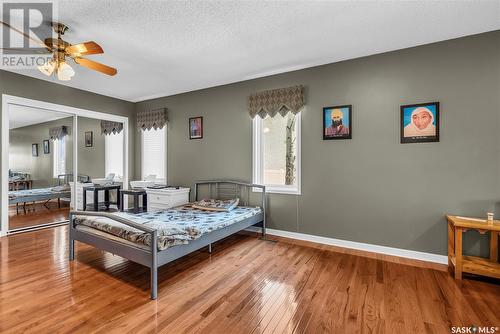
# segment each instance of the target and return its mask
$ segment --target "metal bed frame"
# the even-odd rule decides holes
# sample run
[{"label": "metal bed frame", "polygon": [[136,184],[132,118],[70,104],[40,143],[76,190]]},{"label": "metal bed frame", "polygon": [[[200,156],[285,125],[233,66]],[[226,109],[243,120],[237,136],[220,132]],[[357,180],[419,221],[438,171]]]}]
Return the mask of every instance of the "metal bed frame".
[{"label": "metal bed frame", "polygon": [[[58,175],[58,184],[59,186],[65,184],[67,184],[74,181],[73,174],[74,173],[69,173],[65,174],[62,174]],[[85,183],[89,183],[90,181],[90,176],[82,174],[78,174],[77,177],[77,181],[80,182]]]},{"label": "metal bed frame", "polygon": [[[18,198],[9,199],[9,205],[16,204],[16,213],[19,214],[19,204],[23,202],[23,209],[26,214],[26,203],[33,203],[33,210],[35,210],[34,202],[40,201],[44,201],[43,205],[49,209],[47,203],[53,199],[57,199],[59,208],[61,207],[60,198],[71,198],[71,191],[69,190],[67,191],[61,191],[50,193],[34,195],[18,197]],[[57,180],[58,186],[72,182],[73,178],[73,173],[63,174],[58,175]],[[90,177],[86,175],[78,175],[77,177],[78,181],[83,182],[89,182]]]},{"label": "metal bed frame", "polygon": [[[58,207],[61,208],[60,199],[63,198],[67,198],[71,197],[71,191],[64,191],[60,192],[56,192],[44,194],[25,196],[20,197],[11,199],[9,199],[9,205],[16,204],[16,213],[19,214],[19,204],[23,202],[23,209],[26,214],[26,203],[30,203],[33,202],[33,204],[38,201],[44,201],[43,205],[47,208],[49,208],[47,205],[48,202],[53,199],[58,199]],[[35,210],[34,205],[32,210]]]},{"label": "metal bed frame", "polygon": [[[256,224],[262,223],[262,238],[265,238],[266,230],[266,193],[265,186],[237,181],[223,180],[199,181],[194,184],[194,201],[198,200],[199,186],[208,186],[210,197],[215,193],[217,199],[224,199],[231,196],[243,196],[245,189],[247,193],[246,201],[242,204],[249,205],[252,187],[260,190],[260,197],[261,213],[228,226],[203,235],[199,238],[184,245],[175,246],[159,251],[157,245],[157,230],[148,227],[134,222],[125,218],[102,212],[76,211],[70,212],[69,221],[69,260],[73,261],[75,257],[74,246],[75,240],[91,245],[97,248],[117,255],[150,268],[150,279],[151,299],[156,300],[158,289],[158,268],[166,264],[207,246],[211,253],[211,244]],[[147,233],[151,233],[151,248],[147,249],[113,240],[102,236],[84,231],[76,228],[75,221],[75,216],[105,217]]]}]

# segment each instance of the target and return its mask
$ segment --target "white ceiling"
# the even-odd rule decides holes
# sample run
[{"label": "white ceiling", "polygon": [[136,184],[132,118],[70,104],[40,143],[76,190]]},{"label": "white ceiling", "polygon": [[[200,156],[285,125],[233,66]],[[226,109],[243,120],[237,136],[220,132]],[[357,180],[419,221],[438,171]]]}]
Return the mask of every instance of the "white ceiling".
[{"label": "white ceiling", "polygon": [[9,128],[12,129],[18,128],[35,124],[43,123],[63,118],[71,117],[71,115],[35,108],[25,106],[13,105],[9,105]]},{"label": "white ceiling", "polygon": [[[71,43],[94,40],[103,47],[105,54],[90,57],[95,60],[117,67],[118,75],[112,78],[74,65],[77,73],[72,81],[62,84],[135,102],[154,97],[165,96],[299,69],[473,34],[500,29],[500,1],[241,1],[172,1],[62,0],[58,3],[59,20],[69,25],[71,29],[64,38]],[[47,78],[35,70],[25,70],[18,73],[56,82],[55,78]]]}]

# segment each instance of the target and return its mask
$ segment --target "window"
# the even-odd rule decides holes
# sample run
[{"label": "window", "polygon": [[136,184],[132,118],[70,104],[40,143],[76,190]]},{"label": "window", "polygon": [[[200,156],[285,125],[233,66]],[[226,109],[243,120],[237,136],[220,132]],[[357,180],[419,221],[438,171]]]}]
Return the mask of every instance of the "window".
[{"label": "window", "polygon": [[66,142],[65,137],[60,138],[62,139],[58,139],[53,142],[53,177],[56,178],[60,175],[66,173]]},{"label": "window", "polygon": [[253,121],[253,175],[254,183],[262,184],[266,185],[266,191],[277,193],[300,194],[300,186],[301,182],[300,177],[300,138],[300,112],[296,115],[289,113],[283,117],[278,114],[272,118],[268,116],[263,120],[257,115]]},{"label": "window", "polygon": [[153,130],[155,129],[141,131],[142,133],[142,150],[141,163],[142,179],[150,175],[156,175],[156,178],[166,183],[166,125],[161,129]]},{"label": "window", "polygon": [[105,172],[106,176],[111,173],[115,173],[115,178],[121,178],[124,174],[123,170],[124,158],[124,141],[123,130],[119,133],[115,134],[105,135]]}]

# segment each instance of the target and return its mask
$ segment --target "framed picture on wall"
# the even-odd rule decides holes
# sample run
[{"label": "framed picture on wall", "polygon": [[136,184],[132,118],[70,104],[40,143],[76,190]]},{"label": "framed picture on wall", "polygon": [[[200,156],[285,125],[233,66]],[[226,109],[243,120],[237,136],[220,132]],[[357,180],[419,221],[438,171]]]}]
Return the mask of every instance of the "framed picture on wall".
[{"label": "framed picture on wall", "polygon": [[203,117],[196,117],[192,118],[189,118],[189,139],[202,139],[203,137]]},{"label": "framed picture on wall", "polygon": [[323,140],[346,139],[352,139],[352,105],[341,105],[343,106],[323,107]]},{"label": "framed picture on wall", "polygon": [[401,122],[400,129],[401,143],[435,142],[439,142],[439,102],[431,102],[429,103],[425,103],[400,106],[401,111],[400,122]]},{"label": "framed picture on wall", "polygon": [[32,144],[32,156],[34,157],[38,157],[38,144]]},{"label": "framed picture on wall", "polygon": [[93,133],[92,131],[89,131],[85,132],[84,141],[85,139],[85,147],[93,147]]},{"label": "framed picture on wall", "polygon": [[43,140],[43,148],[44,154],[49,154],[50,152],[50,141],[48,140]]}]

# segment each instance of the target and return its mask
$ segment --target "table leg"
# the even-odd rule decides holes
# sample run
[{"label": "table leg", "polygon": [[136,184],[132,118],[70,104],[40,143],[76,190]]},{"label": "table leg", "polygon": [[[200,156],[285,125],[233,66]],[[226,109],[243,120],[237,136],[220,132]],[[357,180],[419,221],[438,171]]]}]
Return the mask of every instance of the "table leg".
[{"label": "table leg", "polygon": [[462,256],[463,258],[462,251],[462,236],[463,232],[461,228],[455,227],[455,279],[461,280],[462,278]]},{"label": "table leg", "polygon": [[451,259],[454,254],[454,230],[452,225],[449,221],[448,224],[448,269],[451,270],[453,266]]},{"label": "table leg", "polygon": [[498,262],[498,232],[492,231],[490,233],[490,261],[494,262]]},{"label": "table leg", "polygon": [[143,211],[147,211],[147,195],[145,194],[142,195],[143,205]]},{"label": "table leg", "polygon": [[96,211],[97,213],[99,204],[98,201],[98,192],[99,194],[98,190],[94,190],[93,193],[93,203],[94,211]]},{"label": "table leg", "polygon": [[109,210],[110,202],[110,195],[109,190],[105,190],[104,193],[105,191],[105,205],[107,210]]},{"label": "table leg", "polygon": [[82,197],[83,204],[82,202],[83,208],[82,207],[83,211],[86,211],[87,203],[86,190],[87,189],[83,188],[83,199]]},{"label": "table leg", "polygon": [[133,199],[133,211],[134,213],[138,213],[138,195],[134,194]]},{"label": "table leg", "polygon": [[120,211],[124,211],[124,205],[122,204],[124,201],[124,194],[121,192],[119,192],[119,196],[120,200],[117,202],[119,202],[118,206]]},{"label": "table leg", "polygon": [[124,208],[124,202],[122,197],[121,199],[119,195],[120,193],[120,189],[116,189],[117,199],[117,203],[116,203],[118,208],[120,208],[122,205]]}]

